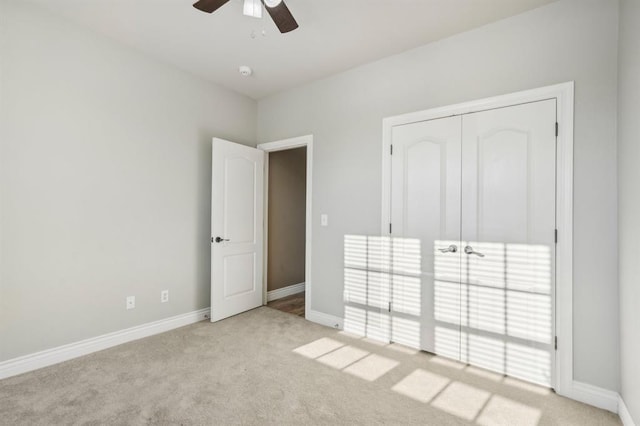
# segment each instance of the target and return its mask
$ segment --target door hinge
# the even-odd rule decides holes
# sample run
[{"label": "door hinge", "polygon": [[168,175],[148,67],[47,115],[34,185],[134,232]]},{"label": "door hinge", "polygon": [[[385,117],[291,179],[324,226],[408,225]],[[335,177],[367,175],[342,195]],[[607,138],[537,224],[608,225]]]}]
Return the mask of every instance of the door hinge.
[{"label": "door hinge", "polygon": [[556,245],[558,242],[558,231],[559,230],[555,229],[554,234],[554,241]]},{"label": "door hinge", "polygon": [[390,145],[390,155],[393,155],[393,145]]},{"label": "door hinge", "polygon": [[557,121],[555,124],[555,134],[557,138],[559,135],[559,124]]},{"label": "door hinge", "polygon": [[558,348],[558,340],[557,336],[555,336],[554,341],[554,347],[556,351]]},{"label": "door hinge", "polygon": [[390,302],[388,302],[388,312],[391,312],[392,307],[392,303]]},{"label": "door hinge", "polygon": [[393,224],[389,223],[389,234],[393,233],[392,232],[392,225]]}]

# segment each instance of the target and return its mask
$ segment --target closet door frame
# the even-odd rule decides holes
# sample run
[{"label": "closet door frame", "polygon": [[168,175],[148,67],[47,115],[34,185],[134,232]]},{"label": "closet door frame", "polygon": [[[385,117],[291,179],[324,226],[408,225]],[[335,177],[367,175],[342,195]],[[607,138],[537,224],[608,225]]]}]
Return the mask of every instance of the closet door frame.
[{"label": "closet door frame", "polygon": [[573,372],[573,203],[574,81],[442,107],[390,117],[383,119],[382,174],[382,210],[381,235],[389,235],[391,219],[391,176],[392,130],[394,126],[404,125],[429,120],[460,115],[545,100],[556,99],[558,130],[557,134],[556,193],[556,214],[557,234],[556,255],[555,326],[556,349],[555,354],[555,375],[552,386],[558,394],[580,400],[580,395],[577,395],[579,382],[574,383]]}]

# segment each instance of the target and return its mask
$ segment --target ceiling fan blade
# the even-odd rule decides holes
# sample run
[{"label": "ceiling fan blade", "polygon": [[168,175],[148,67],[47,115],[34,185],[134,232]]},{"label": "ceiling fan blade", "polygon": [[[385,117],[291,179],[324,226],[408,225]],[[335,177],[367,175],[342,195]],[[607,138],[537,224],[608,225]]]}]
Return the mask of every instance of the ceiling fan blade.
[{"label": "ceiling fan blade", "polygon": [[265,8],[271,17],[281,33],[286,33],[294,30],[298,28],[298,24],[291,13],[286,5],[283,0],[276,7],[270,7],[262,0],[262,2],[265,6]]},{"label": "ceiling fan blade", "polygon": [[198,0],[193,6],[197,9],[207,13],[211,13],[213,12],[228,2],[230,0]]}]

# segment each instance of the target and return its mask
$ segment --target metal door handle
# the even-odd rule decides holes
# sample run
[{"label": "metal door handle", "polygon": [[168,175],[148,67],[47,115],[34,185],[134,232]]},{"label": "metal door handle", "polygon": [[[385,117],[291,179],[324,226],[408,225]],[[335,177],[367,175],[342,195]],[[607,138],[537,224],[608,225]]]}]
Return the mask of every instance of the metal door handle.
[{"label": "metal door handle", "polygon": [[214,242],[219,243],[225,241],[231,241],[228,239],[224,239],[218,236],[217,238],[216,236]]},{"label": "metal door handle", "polygon": [[471,246],[467,246],[464,248],[464,252],[469,255],[476,255],[480,257],[485,257],[485,255],[479,252],[474,251],[474,250]]},{"label": "metal door handle", "polygon": [[442,248],[438,249],[440,252],[445,253],[456,253],[458,249],[456,245],[450,245],[450,246],[446,248]]}]

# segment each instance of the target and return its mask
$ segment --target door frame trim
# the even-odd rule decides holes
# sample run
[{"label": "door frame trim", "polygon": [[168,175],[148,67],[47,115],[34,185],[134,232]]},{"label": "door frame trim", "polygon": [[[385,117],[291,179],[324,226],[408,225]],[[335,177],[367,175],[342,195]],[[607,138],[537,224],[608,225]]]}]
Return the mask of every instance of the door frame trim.
[{"label": "door frame trim", "polygon": [[557,393],[568,396],[572,393],[574,379],[573,374],[573,164],[574,124],[574,81],[564,83],[436,108],[389,117],[383,119],[382,162],[382,210],[381,235],[388,235],[391,212],[391,156],[392,128],[396,126],[522,104],[552,99],[557,99],[557,121],[559,125],[556,155],[556,224],[558,231],[558,241],[556,245],[555,331],[559,343],[555,356],[555,376],[552,384]]},{"label": "door frame trim", "polygon": [[[313,159],[313,134],[265,143],[258,144],[257,148],[267,153],[281,151],[303,147],[307,147],[306,158],[306,213],[305,236],[305,318],[308,319],[311,313],[312,283],[311,270],[312,248],[312,179],[313,175],[312,171]],[[265,204],[264,227],[264,251],[263,274],[263,304],[267,305],[267,291],[268,221],[268,185],[269,157],[267,156],[265,163],[265,195],[264,200]]]}]

